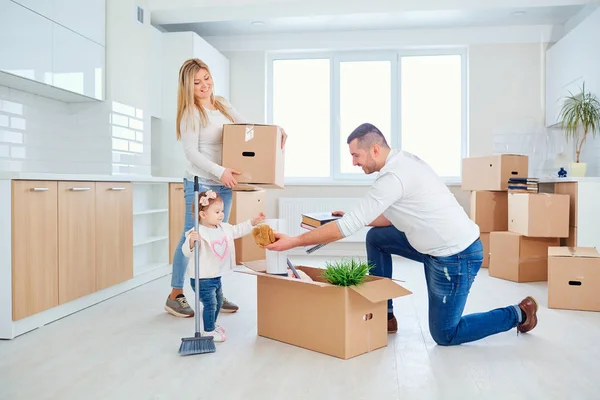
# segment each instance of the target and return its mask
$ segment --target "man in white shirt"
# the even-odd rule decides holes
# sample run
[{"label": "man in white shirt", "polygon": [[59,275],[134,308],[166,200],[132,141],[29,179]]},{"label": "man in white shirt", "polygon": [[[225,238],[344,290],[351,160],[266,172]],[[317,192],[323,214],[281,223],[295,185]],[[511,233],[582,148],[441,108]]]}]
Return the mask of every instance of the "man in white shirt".
[{"label": "man in white shirt", "polygon": [[[479,228],[467,215],[448,188],[426,163],[410,153],[389,148],[384,136],[376,127],[370,124],[362,124],[350,134],[347,141],[354,165],[361,167],[366,174],[379,172],[378,177],[366,195],[355,209],[336,221],[296,237],[276,234],[277,241],[266,248],[270,250],[283,251],[295,247],[329,243],[351,235],[366,225],[373,226],[367,235],[367,258],[374,266],[371,274],[392,278],[392,253],[423,263],[429,298],[429,329],[434,340],[441,345],[456,345],[476,340],[517,327],[519,332],[526,333],[537,325],[537,303],[531,296],[525,298],[518,304],[481,313],[462,316],[470,288],[481,266],[483,258],[483,250],[479,235]],[[393,314],[393,306],[391,298],[388,302],[388,333],[397,332],[397,321]]]}]

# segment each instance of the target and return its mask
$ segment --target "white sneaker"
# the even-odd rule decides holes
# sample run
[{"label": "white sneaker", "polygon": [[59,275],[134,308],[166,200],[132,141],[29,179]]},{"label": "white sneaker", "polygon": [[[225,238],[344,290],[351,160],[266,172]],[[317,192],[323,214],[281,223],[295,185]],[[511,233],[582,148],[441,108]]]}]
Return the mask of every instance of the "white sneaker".
[{"label": "white sneaker", "polygon": [[215,326],[215,331],[219,332],[223,334],[225,334],[225,329],[221,326],[217,324]]},{"label": "white sneaker", "polygon": [[225,334],[219,331],[215,330],[216,331],[209,332],[205,332],[204,331],[203,336],[212,336],[215,343],[216,342],[223,342],[227,339],[226,338]]}]

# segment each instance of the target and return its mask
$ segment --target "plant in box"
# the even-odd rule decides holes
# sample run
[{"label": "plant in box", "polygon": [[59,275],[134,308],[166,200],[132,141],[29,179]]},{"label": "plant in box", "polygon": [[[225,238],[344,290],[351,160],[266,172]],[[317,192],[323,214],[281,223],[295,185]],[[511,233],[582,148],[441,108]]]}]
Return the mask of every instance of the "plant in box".
[{"label": "plant in box", "polygon": [[349,260],[345,259],[340,261],[336,261],[332,263],[328,262],[326,263],[326,267],[323,272],[323,277],[330,283],[337,286],[353,286],[358,285],[364,282],[368,274],[373,267],[371,264],[357,260],[351,259]]},{"label": "plant in box", "polygon": [[[586,91],[584,82],[580,93],[573,95],[570,91],[568,96],[566,96],[559,115],[561,126],[564,130],[567,142],[571,136],[575,141],[576,162],[571,164],[571,176],[585,176],[586,172],[586,163],[580,163],[580,155],[582,147],[589,132],[593,137],[597,133],[600,127],[600,103],[594,94]],[[581,129],[583,132],[581,139],[579,136]]]}]

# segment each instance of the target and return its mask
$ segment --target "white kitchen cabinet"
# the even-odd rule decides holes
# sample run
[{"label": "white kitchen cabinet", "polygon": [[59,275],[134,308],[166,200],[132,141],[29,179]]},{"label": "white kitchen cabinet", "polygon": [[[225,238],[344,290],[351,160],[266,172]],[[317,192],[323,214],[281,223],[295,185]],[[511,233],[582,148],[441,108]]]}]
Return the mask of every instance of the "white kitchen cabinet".
[{"label": "white kitchen cabinet", "polygon": [[546,51],[546,113],[545,118],[546,126],[552,126],[558,123],[558,118],[565,96],[569,95],[569,91],[574,94],[578,92],[585,81],[586,89],[600,97],[600,47],[597,40],[600,36],[600,9],[598,9]]},{"label": "white kitchen cabinet", "polygon": [[53,5],[53,13],[51,19],[57,23],[105,47],[106,25],[106,0],[49,0]]},{"label": "white kitchen cabinet", "polygon": [[2,55],[0,57],[0,71],[47,84],[52,84],[52,22],[30,10],[9,0],[1,0],[0,5],[0,47]]},{"label": "white kitchen cabinet", "polygon": [[50,17],[52,14],[53,4],[53,0],[12,0],[12,1],[21,5],[41,15],[51,19]]},{"label": "white kitchen cabinet", "polygon": [[53,25],[52,46],[54,50],[52,68],[54,86],[100,100],[104,99],[105,55],[106,48],[58,24]]}]

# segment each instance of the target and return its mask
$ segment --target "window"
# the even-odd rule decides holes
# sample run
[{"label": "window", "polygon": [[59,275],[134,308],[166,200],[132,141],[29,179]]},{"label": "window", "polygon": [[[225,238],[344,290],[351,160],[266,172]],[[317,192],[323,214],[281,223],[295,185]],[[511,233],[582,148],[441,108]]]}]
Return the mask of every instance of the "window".
[{"label": "window", "polygon": [[268,122],[283,126],[288,134],[285,171],[286,181],[303,183],[372,181],[375,176],[366,176],[360,168],[353,166],[346,141],[348,136],[356,127],[365,122],[372,123],[381,130],[390,146],[411,152],[423,159],[445,180],[458,180],[461,174],[461,160],[466,154],[467,143],[466,124],[466,57],[463,51],[429,51],[417,53],[379,52],[370,53],[302,54],[272,56],[269,63],[268,92]]}]

